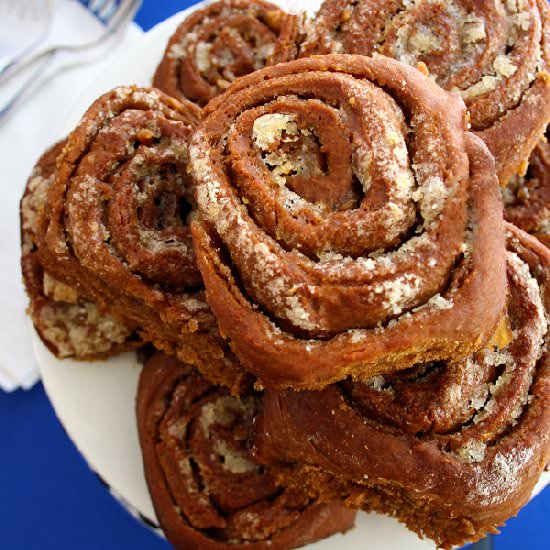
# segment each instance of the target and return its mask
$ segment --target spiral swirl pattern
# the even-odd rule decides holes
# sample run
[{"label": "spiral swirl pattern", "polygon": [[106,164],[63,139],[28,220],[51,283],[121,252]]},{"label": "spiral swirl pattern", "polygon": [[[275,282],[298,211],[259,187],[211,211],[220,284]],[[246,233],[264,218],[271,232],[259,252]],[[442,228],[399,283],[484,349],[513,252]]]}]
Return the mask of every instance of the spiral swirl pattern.
[{"label": "spiral swirl pattern", "polygon": [[539,143],[531,155],[525,175],[512,178],[503,190],[503,196],[505,204],[505,216],[508,221],[539,238],[546,246],[550,247],[550,145],[547,140],[550,136],[550,132],[547,128],[545,139]]},{"label": "spiral swirl pattern", "polygon": [[547,346],[549,334],[547,322],[550,305],[550,251],[535,239],[508,225],[508,268],[509,294],[506,320],[510,325],[510,341],[475,353],[461,362],[440,362],[418,365],[407,372],[373,378],[365,383],[344,382],[319,392],[267,391],[261,415],[255,420],[255,457],[268,464],[279,461],[302,464],[302,469],[286,471],[285,481],[302,487],[308,483],[313,494],[321,494],[326,499],[389,513],[403,520],[412,529],[431,538],[446,548],[481,538],[488,532],[492,532],[526,503],[550,457],[550,356]]},{"label": "spiral swirl pattern", "polygon": [[519,0],[488,2],[473,2],[469,0],[392,0],[381,2],[374,0],[325,0],[302,47],[301,55],[322,54],[333,52],[369,55],[379,53],[414,66],[421,64],[443,89],[460,92],[471,114],[472,128],[484,139],[495,157],[500,181],[504,185],[512,175],[517,174],[540,138],[550,120],[550,79],[548,73],[550,62],[550,11],[546,0]]},{"label": "spiral swirl pattern", "polygon": [[297,547],[349,528],[353,525],[355,512],[335,505],[319,505],[299,492],[277,488],[269,472],[251,462],[247,444],[259,398],[252,394],[239,398],[231,397],[225,389],[211,385],[192,368],[162,354],[156,354],[146,362],[140,381],[137,400],[137,417],[146,477],[158,518],[169,541],[178,549],[214,550],[218,549],[281,550]]},{"label": "spiral swirl pattern", "polygon": [[59,159],[56,176],[48,191],[45,207],[38,220],[37,242],[40,260],[48,272],[56,279],[75,288],[106,311],[138,328],[143,339],[190,362],[212,371],[213,376],[230,376],[230,385],[239,379],[236,365],[217,331],[215,320],[204,296],[200,274],[197,268],[188,220],[194,204],[193,187],[187,173],[188,140],[201,115],[200,109],[189,102],[182,104],[157,90],[123,87],[105,94],[92,105],[71,135]]},{"label": "spiral swirl pattern", "polygon": [[45,206],[48,189],[55,179],[56,160],[67,142],[61,141],[47,150],[37,162],[28,181],[21,203],[21,236],[22,254],[21,261],[24,284],[30,300],[29,314],[43,343],[59,358],[72,357],[79,359],[97,359],[136,347],[141,343],[131,326],[99,310],[97,304],[81,297],[76,288],[58,281],[45,271],[39,258],[36,239],[38,229],[37,224],[40,213]]},{"label": "spiral swirl pattern", "polygon": [[224,91],[236,78],[275,63],[292,59],[296,56],[295,36],[296,30],[296,17],[290,16],[273,4],[259,0],[223,0],[196,11],[180,24],[168,44],[163,58],[154,76],[153,85],[180,100],[185,98],[203,105]]},{"label": "spiral swirl pattern", "polygon": [[504,244],[492,160],[482,144],[464,130],[464,105],[415,70],[389,59],[357,56],[328,56],[282,64],[245,77],[207,107],[205,120],[195,134],[190,150],[192,174],[198,186],[198,205],[205,222],[193,224],[194,238],[209,300],[221,328],[244,365],[267,384],[318,387],[351,374],[361,379],[389,369],[406,368],[422,358],[447,358],[456,352],[466,354],[489,338],[505,305]]}]

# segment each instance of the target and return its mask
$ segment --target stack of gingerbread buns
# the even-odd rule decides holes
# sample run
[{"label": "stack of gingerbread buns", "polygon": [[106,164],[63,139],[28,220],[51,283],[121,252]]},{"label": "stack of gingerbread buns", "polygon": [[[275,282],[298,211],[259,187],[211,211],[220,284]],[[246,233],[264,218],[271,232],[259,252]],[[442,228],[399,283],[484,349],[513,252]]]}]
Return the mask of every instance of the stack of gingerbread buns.
[{"label": "stack of gingerbread buns", "polygon": [[70,135],[47,151],[34,167],[21,202],[23,276],[30,299],[29,313],[42,340],[58,358],[96,359],[147,346],[137,397],[137,419],[147,482],[158,519],[169,541],[178,549],[282,549],[298,547],[352,527],[356,509],[387,513],[445,549],[492,534],[526,503],[550,458],[550,355],[548,350],[550,299],[550,149],[546,139],[550,115],[550,13],[546,0],[469,1],[463,0],[325,0],[314,17],[288,14],[277,6],[258,0],[221,0],[193,12],[171,37],[150,88],[118,87],[96,100]]}]

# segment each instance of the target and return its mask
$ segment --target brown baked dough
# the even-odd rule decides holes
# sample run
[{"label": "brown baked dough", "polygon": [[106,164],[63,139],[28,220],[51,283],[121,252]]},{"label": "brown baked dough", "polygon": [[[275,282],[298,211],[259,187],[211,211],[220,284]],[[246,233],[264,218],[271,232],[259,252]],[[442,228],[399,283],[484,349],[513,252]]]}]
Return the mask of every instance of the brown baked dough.
[{"label": "brown baked dough", "polygon": [[238,398],[230,396],[227,390],[212,385],[193,368],[158,352],[146,362],[140,380],[137,399],[137,417],[146,478],[158,519],[169,541],[178,550],[280,550],[298,547],[353,527],[355,512],[337,505],[321,505],[296,490],[281,490],[275,485],[273,476],[263,468],[250,462],[248,439],[259,398],[256,394],[248,394]]},{"label": "brown baked dough", "polygon": [[67,142],[63,140],[47,150],[37,162],[27,182],[20,208],[22,257],[21,261],[24,284],[30,301],[28,312],[41,339],[51,352],[59,358],[72,357],[85,360],[104,358],[117,353],[138,347],[141,342],[132,326],[117,319],[105,312],[100,310],[97,304],[82,298],[74,286],[69,286],[57,280],[44,270],[38,256],[36,240],[37,220],[40,212],[44,207],[48,190],[55,176],[55,161]]},{"label": "brown baked dough", "polygon": [[100,309],[137,328],[142,338],[188,362],[203,368],[214,380],[235,388],[246,378],[218,333],[215,320],[205,298],[200,274],[197,268],[188,221],[194,206],[193,186],[187,173],[187,152],[189,136],[201,117],[201,110],[190,102],[181,103],[157,90],[122,86],[102,96],[91,106],[70,136],[58,160],[54,181],[49,185],[45,207],[39,212],[35,237],[39,261],[54,279],[77,290],[79,295],[98,304]]},{"label": "brown baked dough", "polygon": [[310,27],[310,33],[302,47],[301,55],[333,53],[369,54],[380,53],[416,67],[420,62],[424,71],[428,71],[438,84],[449,91],[458,91],[463,97],[470,112],[472,128],[484,140],[495,157],[498,175],[502,186],[514,175],[522,173],[530,153],[537,144],[550,120],[550,10],[546,0],[513,0],[506,2],[475,2],[470,0],[325,0]]},{"label": "brown baked dough", "polygon": [[386,513],[398,518],[419,534],[434,539],[443,549],[477,540],[488,533],[492,533],[527,502],[550,457],[550,362],[547,321],[550,304],[550,251],[537,240],[512,226],[508,226],[508,267],[509,297],[507,311],[510,333],[502,348],[489,347],[460,362],[440,362],[424,364],[402,373],[376,377],[364,383],[343,382],[319,392],[268,391],[255,424],[255,458],[266,464],[297,463],[303,467],[283,467],[279,480],[290,486],[309,487],[311,494],[326,500]]},{"label": "brown baked dough", "polygon": [[503,190],[503,195],[505,206],[505,216],[507,220],[524,230],[534,235],[547,246],[550,247],[550,145],[547,140],[550,136],[548,129],[545,139],[539,143],[531,155],[525,176],[517,176],[512,178]]},{"label": "brown baked dough", "polygon": [[417,362],[463,356],[482,346],[492,334],[505,306],[504,236],[493,160],[480,139],[465,131],[464,103],[456,96],[445,92],[416,70],[385,57],[325,56],[277,65],[243,78],[205,108],[205,119],[194,135],[189,152],[202,221],[193,223],[193,236],[209,302],[221,329],[245,367],[269,387],[319,388],[350,375],[361,380],[379,373],[408,368]]},{"label": "brown baked dough", "polygon": [[235,78],[248,74],[265,66],[296,58],[296,34],[298,30],[298,18],[286,13],[273,4],[259,0],[221,0],[194,12],[181,23],[168,43],[164,56],[155,73],[153,85],[180,100],[185,98],[203,105],[224,91]]}]

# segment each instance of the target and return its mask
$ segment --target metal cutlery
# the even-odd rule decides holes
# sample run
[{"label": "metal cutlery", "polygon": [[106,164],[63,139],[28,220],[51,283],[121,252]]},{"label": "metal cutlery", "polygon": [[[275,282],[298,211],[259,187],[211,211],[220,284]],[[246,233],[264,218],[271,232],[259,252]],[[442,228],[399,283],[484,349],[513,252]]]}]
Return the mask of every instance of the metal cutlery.
[{"label": "metal cutlery", "polygon": [[109,38],[118,34],[133,18],[141,4],[142,0],[90,0],[82,3],[102,24],[101,29],[94,38],[83,43],[77,44],[58,44],[18,57],[15,61],[0,71],[0,86],[5,83],[13,76],[26,69],[31,70],[30,74],[16,90],[0,110],[0,121],[16,108],[29,93],[54,59],[60,54],[78,55],[105,43]]}]

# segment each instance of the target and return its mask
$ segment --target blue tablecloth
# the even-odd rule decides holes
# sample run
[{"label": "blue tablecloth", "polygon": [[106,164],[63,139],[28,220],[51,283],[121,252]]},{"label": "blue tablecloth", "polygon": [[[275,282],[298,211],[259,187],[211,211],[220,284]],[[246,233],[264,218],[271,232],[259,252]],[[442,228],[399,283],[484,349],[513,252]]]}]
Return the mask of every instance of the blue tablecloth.
[{"label": "blue tablecloth", "polygon": [[[168,550],[168,545],[132,518],[110,495],[95,474],[91,472],[61,428],[41,385],[28,392],[20,391],[10,395],[0,392],[0,549],[5,550],[98,550]],[[512,519],[495,540],[495,550],[514,550],[521,549],[542,550],[550,547],[549,539],[545,532],[545,526],[550,508],[550,489],[547,490],[522,510],[518,518]],[[145,0],[136,20],[146,30],[174,13],[191,5],[191,1]]]}]

